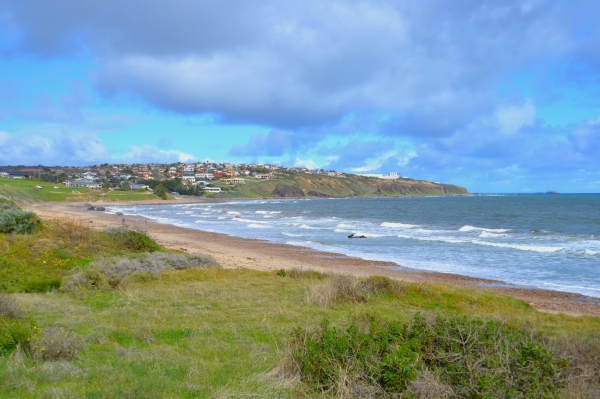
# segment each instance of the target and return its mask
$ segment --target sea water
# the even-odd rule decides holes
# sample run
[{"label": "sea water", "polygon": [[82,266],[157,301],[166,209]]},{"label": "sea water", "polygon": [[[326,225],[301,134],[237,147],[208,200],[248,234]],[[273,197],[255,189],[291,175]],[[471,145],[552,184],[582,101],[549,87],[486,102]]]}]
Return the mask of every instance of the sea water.
[{"label": "sea water", "polygon": [[[600,194],[525,195],[494,195],[451,197],[415,197],[273,200],[239,200],[220,203],[129,206],[115,206],[108,208],[109,212],[143,216],[158,222],[195,229],[300,246],[372,260],[389,261],[410,268],[500,280],[521,286],[571,292],[600,297]],[[347,239],[352,233],[365,239]]]}]

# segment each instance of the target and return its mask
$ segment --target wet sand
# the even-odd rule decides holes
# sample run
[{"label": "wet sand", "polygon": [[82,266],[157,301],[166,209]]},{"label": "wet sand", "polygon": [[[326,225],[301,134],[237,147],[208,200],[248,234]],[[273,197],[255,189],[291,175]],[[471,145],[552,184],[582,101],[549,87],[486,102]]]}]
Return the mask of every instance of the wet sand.
[{"label": "wet sand", "polygon": [[[32,205],[31,209],[43,219],[70,219],[85,223],[96,229],[120,226],[124,217],[126,224],[143,229],[160,244],[166,247],[191,252],[199,252],[212,255],[223,267],[232,268],[240,267],[265,271],[296,268],[317,270],[321,272],[347,274],[358,276],[380,275],[411,282],[425,282],[490,291],[512,296],[526,301],[533,307],[541,311],[574,315],[586,314],[600,316],[600,299],[576,294],[511,286],[499,281],[474,278],[453,274],[431,272],[400,267],[396,263],[364,260],[333,253],[320,252],[309,248],[280,244],[276,244],[261,240],[241,238],[151,222],[141,217],[119,216],[97,211],[87,211],[82,203],[45,203]],[[182,199],[168,203],[215,202],[219,200],[193,199]],[[165,200],[134,202],[129,204],[166,204]],[[110,203],[94,203],[93,205],[110,206]],[[121,202],[113,205],[125,205]]]}]

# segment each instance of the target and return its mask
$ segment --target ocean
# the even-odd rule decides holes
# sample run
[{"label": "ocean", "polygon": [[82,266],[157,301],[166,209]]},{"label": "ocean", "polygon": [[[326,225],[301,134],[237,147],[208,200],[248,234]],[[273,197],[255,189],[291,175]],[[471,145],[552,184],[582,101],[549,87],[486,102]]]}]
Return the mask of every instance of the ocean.
[{"label": "ocean", "polygon": [[[108,212],[142,216],[158,222],[195,229],[300,246],[372,260],[390,261],[409,268],[500,280],[517,286],[571,292],[600,298],[600,194],[512,194],[454,197],[414,197],[262,200],[241,200],[208,204],[187,204],[110,206]],[[347,239],[352,233],[365,239]]]}]

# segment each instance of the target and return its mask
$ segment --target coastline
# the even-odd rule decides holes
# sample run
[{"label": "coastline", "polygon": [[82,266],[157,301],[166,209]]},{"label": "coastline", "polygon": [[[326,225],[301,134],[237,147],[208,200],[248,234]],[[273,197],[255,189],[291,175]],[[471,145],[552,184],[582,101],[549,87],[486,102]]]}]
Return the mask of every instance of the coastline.
[{"label": "coastline", "polygon": [[[489,291],[511,296],[523,300],[536,309],[540,311],[573,315],[591,315],[600,316],[600,299],[573,293],[511,286],[502,281],[469,277],[455,274],[434,272],[406,268],[391,262],[370,261],[339,254],[316,251],[310,248],[273,243],[258,239],[250,239],[157,223],[141,217],[119,216],[96,211],[86,211],[83,203],[66,202],[62,203],[48,203],[33,204],[30,208],[43,220],[56,219],[69,219],[85,223],[96,229],[120,226],[124,217],[128,225],[145,229],[157,242],[166,247],[191,252],[199,252],[210,254],[225,268],[246,268],[264,271],[295,268],[316,270],[327,273],[349,274],[357,276],[381,275],[409,282],[441,284],[457,287]],[[211,203],[227,201],[232,199],[203,199],[194,200],[186,199],[170,201],[167,203]],[[166,204],[163,200],[129,202],[128,205]],[[93,204],[98,206],[125,205],[121,202],[117,203],[100,202]]]}]

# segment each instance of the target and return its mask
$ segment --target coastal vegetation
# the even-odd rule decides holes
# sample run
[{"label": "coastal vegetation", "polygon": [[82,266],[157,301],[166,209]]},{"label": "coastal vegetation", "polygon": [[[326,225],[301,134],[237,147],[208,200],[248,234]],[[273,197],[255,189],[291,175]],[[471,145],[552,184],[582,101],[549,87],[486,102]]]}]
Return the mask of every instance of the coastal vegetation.
[{"label": "coastal vegetation", "polygon": [[181,180],[177,179],[162,182],[157,180],[142,180],[141,183],[154,190],[94,190],[82,187],[76,188],[68,188],[61,184],[49,183],[36,179],[25,179],[17,180],[0,177],[0,199],[20,203],[77,201],[82,202],[117,202],[138,201],[158,199],[172,199],[169,193],[176,192],[183,195],[202,196],[221,198],[266,198],[293,197],[341,197],[364,196],[403,196],[426,195],[465,195],[469,193],[465,188],[448,184],[442,184],[404,178],[391,181],[387,181],[372,177],[349,175],[345,177],[335,177],[320,175],[279,172],[274,178],[265,180],[249,177],[244,178],[244,184],[231,184],[219,181],[212,182],[210,187],[220,187],[223,192],[215,194],[204,192],[202,187],[194,185],[188,187],[181,184]]},{"label": "coastal vegetation", "polygon": [[424,398],[439,397],[597,397],[600,390],[600,318],[539,313],[523,301],[479,290],[462,289],[439,285],[401,282],[382,277],[356,278],[295,269],[264,272],[241,269],[223,269],[210,256],[165,250],[143,231],[119,229],[96,231],[86,224],[67,220],[47,223],[31,234],[0,234],[0,373],[0,396],[9,398],[46,397],[323,397]]}]

